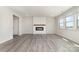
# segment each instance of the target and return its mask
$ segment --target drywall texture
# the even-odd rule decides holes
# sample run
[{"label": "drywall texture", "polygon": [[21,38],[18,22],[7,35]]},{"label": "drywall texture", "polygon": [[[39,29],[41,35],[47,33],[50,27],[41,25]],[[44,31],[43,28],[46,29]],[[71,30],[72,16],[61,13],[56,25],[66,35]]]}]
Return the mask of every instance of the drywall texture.
[{"label": "drywall texture", "polygon": [[59,25],[58,22],[60,18],[65,17],[71,15],[73,15],[75,18],[74,17],[75,21],[76,21],[77,21],[76,17],[77,19],[77,15],[79,12],[79,7],[74,7],[70,9],[58,17],[56,19],[56,27],[57,25],[56,30],[57,28],[56,33],[57,34],[64,37],[76,42],[79,43],[79,29],[78,31],[76,24],[78,23],[75,22],[75,25],[73,29],[59,29]]}]

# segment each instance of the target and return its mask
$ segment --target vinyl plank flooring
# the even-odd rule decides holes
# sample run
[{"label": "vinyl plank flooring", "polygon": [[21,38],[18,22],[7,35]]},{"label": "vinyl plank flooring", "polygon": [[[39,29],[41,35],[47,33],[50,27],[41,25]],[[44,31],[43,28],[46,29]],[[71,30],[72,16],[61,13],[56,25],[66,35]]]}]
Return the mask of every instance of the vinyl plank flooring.
[{"label": "vinyl plank flooring", "polygon": [[55,35],[43,35],[37,34],[33,35],[31,34],[29,35],[15,36],[15,38],[6,42],[2,44],[0,44],[0,52],[78,52],[79,50],[79,45],[73,42],[66,40],[65,41],[62,37]]}]

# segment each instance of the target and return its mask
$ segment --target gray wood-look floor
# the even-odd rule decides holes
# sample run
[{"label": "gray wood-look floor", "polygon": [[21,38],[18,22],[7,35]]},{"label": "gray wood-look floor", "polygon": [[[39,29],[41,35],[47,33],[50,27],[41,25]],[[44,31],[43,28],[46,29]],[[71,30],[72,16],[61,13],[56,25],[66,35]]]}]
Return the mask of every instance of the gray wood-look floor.
[{"label": "gray wood-look floor", "polygon": [[4,43],[0,45],[0,52],[78,52],[79,50],[79,45],[76,44],[76,43],[66,40],[59,36],[55,35],[23,35],[21,36],[17,36],[13,39]]}]

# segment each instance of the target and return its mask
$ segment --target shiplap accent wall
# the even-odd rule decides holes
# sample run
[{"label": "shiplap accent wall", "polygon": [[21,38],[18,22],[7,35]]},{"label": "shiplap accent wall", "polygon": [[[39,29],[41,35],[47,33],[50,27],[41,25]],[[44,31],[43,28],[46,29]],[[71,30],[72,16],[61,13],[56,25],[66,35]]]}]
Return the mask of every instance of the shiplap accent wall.
[{"label": "shiplap accent wall", "polygon": [[[46,34],[46,26],[47,25],[46,22],[46,17],[33,17],[33,34]],[[43,27],[45,29],[42,31],[36,31],[36,27]],[[45,26],[34,26],[34,24],[40,24],[38,25],[43,24],[45,25]]]}]

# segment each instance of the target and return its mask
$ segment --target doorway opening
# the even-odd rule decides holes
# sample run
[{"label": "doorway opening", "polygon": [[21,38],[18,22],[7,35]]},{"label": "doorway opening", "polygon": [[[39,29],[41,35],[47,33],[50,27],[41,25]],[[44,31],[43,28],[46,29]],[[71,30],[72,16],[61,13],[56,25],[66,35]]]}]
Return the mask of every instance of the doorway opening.
[{"label": "doorway opening", "polygon": [[15,38],[19,36],[19,17],[15,15],[13,15],[13,38]]}]

